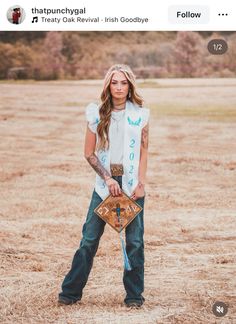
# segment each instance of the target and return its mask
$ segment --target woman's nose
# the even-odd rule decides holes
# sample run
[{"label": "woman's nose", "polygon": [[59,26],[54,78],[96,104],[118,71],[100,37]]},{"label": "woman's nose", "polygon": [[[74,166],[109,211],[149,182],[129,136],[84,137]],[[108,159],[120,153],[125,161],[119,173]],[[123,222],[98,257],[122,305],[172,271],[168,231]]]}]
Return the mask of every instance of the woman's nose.
[{"label": "woman's nose", "polygon": [[121,84],[119,82],[117,85],[117,89],[121,90],[119,89],[121,89]]}]

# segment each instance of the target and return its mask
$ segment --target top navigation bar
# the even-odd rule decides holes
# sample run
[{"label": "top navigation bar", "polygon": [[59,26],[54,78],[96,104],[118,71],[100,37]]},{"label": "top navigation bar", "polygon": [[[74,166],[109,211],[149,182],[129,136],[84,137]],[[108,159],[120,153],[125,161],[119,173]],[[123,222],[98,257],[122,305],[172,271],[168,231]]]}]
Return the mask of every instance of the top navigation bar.
[{"label": "top navigation bar", "polygon": [[16,31],[21,30],[28,31],[45,30],[96,31],[145,31],[172,30],[176,31],[181,30],[193,30],[191,31],[210,30],[219,31],[235,30],[236,24],[236,16],[235,12],[236,6],[230,1],[215,1],[207,0],[203,1],[189,0],[184,3],[177,1],[166,0],[164,4],[156,1],[147,0],[142,2],[120,0],[116,2],[105,0],[96,1],[90,0],[77,1],[73,0],[67,1],[34,1],[30,3],[25,0],[21,0],[17,3],[11,2],[0,3],[0,30],[5,31]]}]

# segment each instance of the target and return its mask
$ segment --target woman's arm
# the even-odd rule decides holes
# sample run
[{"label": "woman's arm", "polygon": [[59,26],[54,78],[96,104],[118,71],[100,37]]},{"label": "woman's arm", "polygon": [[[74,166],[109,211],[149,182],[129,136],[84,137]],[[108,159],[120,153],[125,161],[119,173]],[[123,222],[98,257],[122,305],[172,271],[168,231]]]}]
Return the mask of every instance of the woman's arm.
[{"label": "woman's arm", "polygon": [[87,125],[86,135],[85,138],[84,155],[87,160],[92,167],[99,176],[104,179],[109,189],[109,191],[113,196],[117,196],[121,194],[121,190],[119,185],[117,181],[113,179],[112,178],[109,172],[103,167],[96,154],[95,155],[96,143],[96,134],[91,131]]},{"label": "woman's arm", "polygon": [[87,160],[92,167],[98,174],[98,175],[106,181],[107,179],[111,178],[111,175],[110,174],[102,165],[95,153],[96,143],[96,134],[91,131],[87,125],[86,135],[85,138],[84,155]]},{"label": "woman's arm", "polygon": [[147,162],[148,152],[149,128],[149,124],[147,124],[147,125],[143,127],[141,135],[141,142],[140,155],[139,168],[139,172],[138,176],[139,178],[139,182],[137,186],[133,192],[131,196],[131,198],[135,199],[135,200],[139,198],[144,196],[145,194],[144,188],[146,180]]},{"label": "woman's arm", "polygon": [[149,128],[149,124],[148,124],[142,129],[141,140],[140,158],[139,169],[139,182],[143,184],[147,183],[146,182],[147,161],[148,153],[148,138]]}]

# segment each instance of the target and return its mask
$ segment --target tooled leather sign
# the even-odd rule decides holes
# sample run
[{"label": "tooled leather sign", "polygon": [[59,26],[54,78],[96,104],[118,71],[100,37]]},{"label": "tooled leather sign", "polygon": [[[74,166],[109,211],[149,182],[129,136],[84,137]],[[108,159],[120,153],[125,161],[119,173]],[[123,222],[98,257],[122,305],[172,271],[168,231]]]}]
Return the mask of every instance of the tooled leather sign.
[{"label": "tooled leather sign", "polygon": [[110,195],[103,201],[100,204],[97,208],[95,208],[94,212],[113,228],[119,233],[138,215],[141,210],[142,212],[142,207],[133,200],[122,191],[121,195],[117,197]]}]

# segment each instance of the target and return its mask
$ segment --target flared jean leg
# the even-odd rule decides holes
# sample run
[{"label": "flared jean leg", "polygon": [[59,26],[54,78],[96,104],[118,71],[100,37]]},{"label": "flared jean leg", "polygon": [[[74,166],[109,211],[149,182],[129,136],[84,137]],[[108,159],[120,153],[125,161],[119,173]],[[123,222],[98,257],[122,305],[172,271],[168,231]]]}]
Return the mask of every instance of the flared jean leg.
[{"label": "flared jean leg", "polygon": [[[144,290],[144,242],[143,237],[144,233],[143,214],[143,209],[127,227],[126,230],[126,250],[131,266],[132,270],[130,271],[124,270],[123,279],[124,286],[126,291],[126,296],[124,302],[127,303],[132,301],[141,303],[145,300],[142,294]],[[137,200],[137,203],[144,209],[144,197]]]},{"label": "flared jean leg", "polygon": [[87,216],[86,221],[83,226],[82,233],[82,237],[79,248],[75,253],[72,263],[70,271],[66,275],[62,284],[62,292],[58,295],[61,296],[65,299],[76,301],[82,299],[82,291],[86,284],[93,264],[93,260],[98,248],[100,239],[104,231],[105,223],[98,215],[94,213],[94,209],[103,201],[94,189],[93,193]]}]

